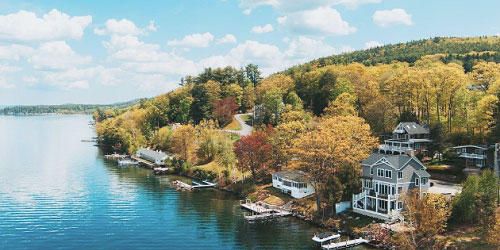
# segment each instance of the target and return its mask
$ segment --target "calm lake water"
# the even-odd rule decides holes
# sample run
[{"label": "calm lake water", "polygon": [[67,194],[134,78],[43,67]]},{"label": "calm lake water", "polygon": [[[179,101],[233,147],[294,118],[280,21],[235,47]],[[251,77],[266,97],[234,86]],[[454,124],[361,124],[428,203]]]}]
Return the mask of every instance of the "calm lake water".
[{"label": "calm lake water", "polygon": [[304,222],[291,218],[285,218],[279,221],[248,224],[244,220],[238,199],[226,193],[214,190],[201,190],[193,192],[179,192],[169,187],[170,177],[157,177],[149,170],[138,168],[120,168],[114,162],[106,161],[101,150],[90,143],[80,142],[96,135],[88,124],[90,117],[84,115],[0,116],[0,249],[201,249],[316,249],[310,238],[317,229]]}]

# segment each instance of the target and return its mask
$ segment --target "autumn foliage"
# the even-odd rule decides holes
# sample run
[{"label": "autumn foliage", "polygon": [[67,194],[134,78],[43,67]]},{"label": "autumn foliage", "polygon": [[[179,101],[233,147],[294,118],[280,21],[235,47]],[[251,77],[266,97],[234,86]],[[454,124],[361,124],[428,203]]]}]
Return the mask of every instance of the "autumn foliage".
[{"label": "autumn foliage", "polygon": [[256,181],[259,175],[264,174],[271,168],[269,168],[272,163],[272,146],[269,142],[267,137],[265,133],[261,132],[257,132],[247,136],[243,136],[239,141],[234,144],[234,151],[236,155],[238,160],[238,164],[239,168],[243,171],[250,170],[252,174],[253,180]]},{"label": "autumn foliage", "polygon": [[233,117],[236,113],[238,108],[238,106],[234,97],[230,96],[223,99],[220,99],[214,102],[213,107],[214,105],[213,116],[218,121],[220,126],[223,126],[231,122]]}]

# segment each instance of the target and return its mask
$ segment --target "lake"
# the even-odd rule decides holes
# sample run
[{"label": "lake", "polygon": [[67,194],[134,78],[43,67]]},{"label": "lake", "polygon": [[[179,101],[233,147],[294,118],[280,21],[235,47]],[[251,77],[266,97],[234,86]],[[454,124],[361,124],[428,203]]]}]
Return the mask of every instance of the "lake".
[{"label": "lake", "polygon": [[284,218],[278,221],[257,223],[245,223],[238,199],[231,195],[217,190],[199,190],[192,192],[181,192],[169,187],[170,179],[179,177],[155,177],[151,171],[137,167],[118,167],[116,163],[104,159],[102,150],[90,143],[80,141],[96,136],[89,124],[91,116],[79,115],[0,116],[0,249],[197,249],[316,249],[311,237],[319,229],[294,218]]}]

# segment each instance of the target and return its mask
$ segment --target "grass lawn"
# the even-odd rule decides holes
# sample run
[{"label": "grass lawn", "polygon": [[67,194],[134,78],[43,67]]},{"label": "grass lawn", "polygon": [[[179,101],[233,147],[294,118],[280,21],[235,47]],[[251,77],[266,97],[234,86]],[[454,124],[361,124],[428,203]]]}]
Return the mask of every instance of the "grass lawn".
[{"label": "grass lawn", "polygon": [[[221,171],[221,175],[224,168],[225,167],[219,167],[217,163],[214,161],[212,161],[208,163],[203,165],[198,165],[194,167],[197,168],[209,171],[213,171],[214,173],[218,173],[218,171]],[[238,179],[241,178],[241,173],[237,168],[235,171],[236,176]],[[232,181],[233,177],[233,173],[232,169],[228,169],[229,173],[229,177]],[[248,172],[244,175],[247,177],[251,176],[250,175],[250,172]]]},{"label": "grass lawn", "polygon": [[251,120],[251,116],[244,114],[246,115],[242,115],[241,118],[246,122],[250,121]]},{"label": "grass lawn", "polygon": [[445,246],[450,249],[497,249],[496,247],[486,243],[486,237],[483,232],[484,228],[480,227],[460,226],[451,230],[443,236],[438,237],[438,241],[445,242]]},{"label": "grass lawn", "polygon": [[238,131],[242,129],[241,126],[241,125],[233,116],[233,119],[231,123],[227,125],[224,129],[229,130],[233,130]]}]

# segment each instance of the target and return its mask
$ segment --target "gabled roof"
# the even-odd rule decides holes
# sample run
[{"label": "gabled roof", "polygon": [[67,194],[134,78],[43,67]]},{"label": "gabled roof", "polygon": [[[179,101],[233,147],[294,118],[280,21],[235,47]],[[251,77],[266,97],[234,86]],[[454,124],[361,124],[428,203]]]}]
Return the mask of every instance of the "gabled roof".
[{"label": "gabled roof", "polygon": [[369,157],[362,162],[362,165],[368,166],[372,167],[371,166],[379,164],[385,164],[390,166],[397,170],[404,168],[406,166],[413,160],[425,170],[425,166],[418,160],[418,158],[404,154],[400,155],[394,155],[378,153],[372,153]]},{"label": "gabled roof", "polygon": [[409,122],[401,122],[396,128],[396,129],[401,125],[405,131],[409,134],[425,134],[430,133],[430,130],[427,125],[423,123]]},{"label": "gabled roof", "polygon": [[143,155],[147,156],[153,159],[158,159],[160,160],[166,158],[164,157],[168,157],[168,155],[162,152],[158,151],[156,151],[144,148],[142,148],[138,150],[137,153],[139,153]]},{"label": "gabled roof", "polygon": [[416,170],[414,171],[419,177],[423,178],[427,177],[428,178],[432,176],[425,170],[421,169],[420,170]]},{"label": "gabled roof", "polygon": [[283,179],[289,180],[297,182],[305,182],[308,180],[309,176],[305,173],[301,171],[297,170],[294,170],[290,171],[281,171],[271,174],[277,176]]}]

